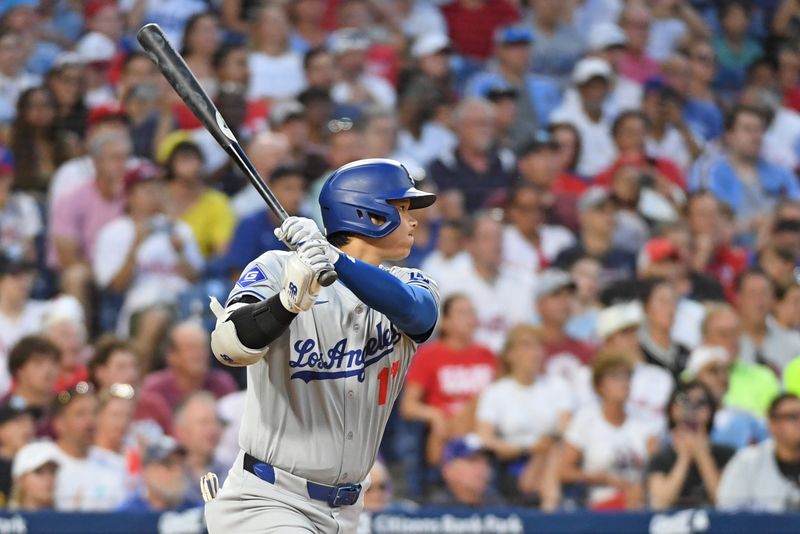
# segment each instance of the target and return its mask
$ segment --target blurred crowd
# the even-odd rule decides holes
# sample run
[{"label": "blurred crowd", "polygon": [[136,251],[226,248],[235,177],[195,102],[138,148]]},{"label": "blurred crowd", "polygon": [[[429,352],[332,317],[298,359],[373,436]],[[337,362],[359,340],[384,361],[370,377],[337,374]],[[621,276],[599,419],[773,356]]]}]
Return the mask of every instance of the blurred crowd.
[{"label": "blurred crowd", "polygon": [[386,157],[402,161],[421,188],[438,193],[438,204],[416,213],[415,245],[405,265],[421,268],[438,282],[443,297],[437,335],[417,352],[364,497],[369,510],[413,507],[420,503],[608,509],[695,507],[780,511],[800,508],[800,55],[800,1],[778,0],[1,0],[0,19],[0,504],[18,509],[80,511],[184,509],[202,503],[198,477],[212,470],[223,479],[236,453],[245,382],[243,371],[217,365],[209,351],[208,294],[224,299],[247,263],[266,250],[284,248],[273,236],[276,218],[137,46],[134,33],[144,23],[157,22],[184,57],[288,213],[320,219],[316,198],[328,172],[356,159]]}]

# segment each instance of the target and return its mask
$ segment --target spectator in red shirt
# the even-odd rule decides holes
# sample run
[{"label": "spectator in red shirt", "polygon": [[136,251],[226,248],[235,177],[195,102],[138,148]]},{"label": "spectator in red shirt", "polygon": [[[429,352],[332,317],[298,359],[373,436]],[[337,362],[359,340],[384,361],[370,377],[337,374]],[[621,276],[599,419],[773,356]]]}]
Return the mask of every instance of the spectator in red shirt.
[{"label": "spectator in red shirt", "polygon": [[620,24],[627,38],[627,43],[624,58],[619,67],[620,74],[639,83],[643,83],[649,78],[659,74],[659,64],[646,53],[649,38],[652,18],[649,8],[643,3],[631,2],[622,13],[620,20]]},{"label": "spectator in red shirt", "polygon": [[671,195],[673,185],[682,189],[686,188],[685,179],[681,171],[672,161],[659,158],[649,157],[646,152],[645,144],[647,119],[640,111],[626,111],[619,115],[612,125],[612,135],[619,155],[612,165],[596,176],[595,183],[607,187],[611,185],[617,173],[624,167],[633,167],[653,177],[654,181],[652,187],[666,195]]},{"label": "spectator in red shirt", "polygon": [[145,380],[142,389],[145,394],[151,392],[161,395],[173,412],[188,396],[197,391],[204,390],[211,392],[217,399],[236,390],[237,386],[230,374],[218,369],[210,369],[209,336],[200,324],[190,321],[185,321],[173,327],[168,337],[169,343],[167,354],[167,368],[150,374]]},{"label": "spectator in red shirt", "polygon": [[442,7],[442,12],[446,20],[450,37],[457,52],[467,57],[483,61],[491,56],[493,45],[492,40],[495,30],[499,27],[517,22],[519,18],[519,13],[513,2],[506,0],[455,0]]},{"label": "spectator in red shirt", "polygon": [[588,344],[570,337],[564,329],[571,313],[577,285],[568,273],[559,269],[548,269],[540,274],[537,280],[537,307],[540,319],[541,336],[546,367],[555,366],[588,364],[594,355],[594,349]]},{"label": "spectator in red shirt", "polygon": [[455,294],[444,300],[442,307],[441,334],[438,340],[421,347],[415,356],[407,376],[404,393],[400,406],[401,414],[408,419],[425,421],[430,429],[426,451],[427,462],[438,465],[444,444],[452,437],[458,434],[459,418],[471,422],[474,409],[473,401],[494,379],[497,368],[497,359],[490,350],[474,342],[474,334],[478,320],[470,299],[463,294]]}]

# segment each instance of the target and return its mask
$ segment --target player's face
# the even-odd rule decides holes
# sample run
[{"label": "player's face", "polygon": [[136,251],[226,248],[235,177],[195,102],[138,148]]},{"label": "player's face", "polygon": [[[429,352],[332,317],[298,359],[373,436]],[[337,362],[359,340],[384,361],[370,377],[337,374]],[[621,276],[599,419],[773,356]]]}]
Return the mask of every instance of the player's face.
[{"label": "player's face", "polygon": [[414,242],[414,237],[413,235],[418,223],[411,213],[410,209],[410,200],[405,199],[389,202],[396,207],[400,216],[400,223],[398,227],[386,237],[370,240],[381,252],[382,260],[387,261],[397,261],[406,258],[409,254]]}]

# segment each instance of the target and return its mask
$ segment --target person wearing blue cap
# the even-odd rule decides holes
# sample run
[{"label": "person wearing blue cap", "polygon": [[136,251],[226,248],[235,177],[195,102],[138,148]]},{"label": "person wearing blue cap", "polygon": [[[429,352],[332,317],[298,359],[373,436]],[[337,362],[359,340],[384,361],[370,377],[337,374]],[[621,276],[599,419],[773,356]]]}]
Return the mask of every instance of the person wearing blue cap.
[{"label": "person wearing blue cap", "polygon": [[517,92],[517,117],[512,129],[512,138],[515,143],[522,143],[538,127],[546,126],[549,122],[550,114],[561,102],[560,92],[557,84],[548,78],[530,73],[529,68],[531,64],[532,50],[536,37],[528,26],[506,26],[498,29],[494,34],[495,60],[489,68],[473,76],[468,82],[466,92],[468,96],[488,96],[489,92],[501,88],[510,88]]},{"label": "person wearing blue cap", "polygon": [[441,467],[442,475],[445,482],[445,488],[431,496],[429,500],[431,504],[445,505],[480,506],[497,506],[505,504],[503,497],[489,484],[492,477],[492,469],[489,459],[489,453],[481,439],[477,434],[469,434],[453,439],[447,443],[443,451]]}]

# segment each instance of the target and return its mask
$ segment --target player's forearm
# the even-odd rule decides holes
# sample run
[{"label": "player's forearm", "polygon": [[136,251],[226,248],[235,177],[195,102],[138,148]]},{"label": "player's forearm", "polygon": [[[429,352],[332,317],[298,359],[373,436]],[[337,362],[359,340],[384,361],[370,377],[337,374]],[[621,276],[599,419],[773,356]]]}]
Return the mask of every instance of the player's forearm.
[{"label": "player's forearm", "polygon": [[386,271],[342,254],[334,266],[340,279],[362,302],[385,315],[402,331],[410,336],[421,335],[431,331],[435,325],[437,317],[436,303],[431,292],[424,288],[405,283]]},{"label": "player's forearm", "polygon": [[280,301],[278,294],[264,301],[253,303],[237,308],[231,315],[229,319],[234,325],[238,339],[247,347],[251,349],[260,349],[269,345],[283,334],[297,315],[287,310]]}]

